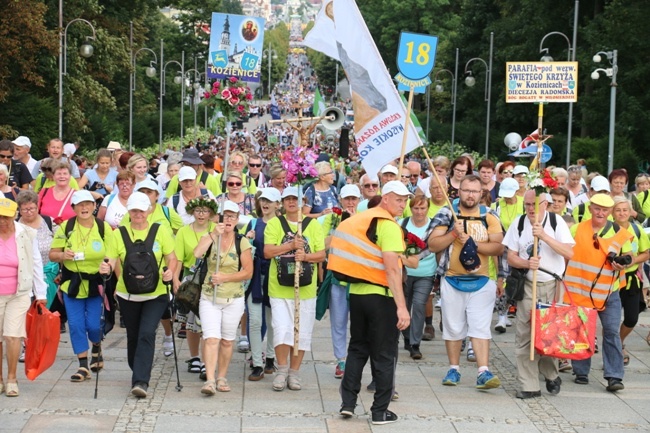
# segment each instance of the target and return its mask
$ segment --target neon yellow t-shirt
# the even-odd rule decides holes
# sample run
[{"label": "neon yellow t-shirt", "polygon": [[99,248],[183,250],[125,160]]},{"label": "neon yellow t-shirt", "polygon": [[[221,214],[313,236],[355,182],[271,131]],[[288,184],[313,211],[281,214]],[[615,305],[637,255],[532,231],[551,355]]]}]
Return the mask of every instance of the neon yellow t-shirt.
[{"label": "neon yellow t-shirt", "polygon": [[[277,264],[275,259],[271,259],[269,273],[269,296],[276,298],[294,299],[294,290],[293,286],[281,286],[278,281],[277,272]],[[325,239],[322,227],[317,221],[311,221],[303,233],[312,253],[318,252],[325,249]],[[267,245],[280,245],[285,234],[280,221],[277,216],[268,221],[264,233],[264,243]],[[313,266],[312,281],[309,285],[300,287],[300,299],[310,299],[316,297],[317,281],[317,264],[311,263],[303,263],[303,266],[308,265]],[[294,234],[297,230],[297,224],[288,221],[289,227]]]},{"label": "neon yellow t-shirt", "polygon": [[[154,292],[144,295],[130,295],[127,291],[121,274],[117,284],[116,291],[131,300],[148,300],[166,294],[166,289],[162,279],[162,270],[165,265],[164,256],[168,255],[174,252],[175,244],[173,235],[168,226],[162,225],[158,228],[152,249],[157,263],[159,263],[160,276],[158,284]],[[107,252],[107,257],[111,259],[118,259],[123,263],[126,256],[126,248],[121,233],[118,228],[114,234],[114,241],[110,245]],[[133,230],[130,226],[126,229],[132,241],[139,239],[145,241],[151,225],[145,230]]]},{"label": "neon yellow t-shirt", "polygon": [[[377,225],[377,244],[382,252],[388,252],[403,253],[406,247],[404,241],[404,236],[400,226],[396,223],[381,219]],[[381,286],[365,283],[350,283],[350,294],[361,295],[368,295],[375,294],[392,297],[392,292],[386,288]]]},{"label": "neon yellow t-shirt", "polygon": [[[208,174],[207,178],[204,184],[206,188],[213,193],[216,198],[221,192],[221,188],[215,177]],[[166,197],[169,198],[179,191],[179,186],[178,175],[174,175],[174,177],[170,181],[167,187],[165,194]],[[201,174],[197,175],[195,184],[198,185],[201,181]]]},{"label": "neon yellow t-shirt", "polygon": [[[427,212],[427,216],[428,218],[432,218],[437,214],[440,209],[446,206],[446,204],[440,205],[438,205],[434,204],[430,199],[429,201],[429,207]],[[409,200],[406,205],[406,206],[402,215],[402,218],[404,218],[412,216],[412,212],[410,206],[409,207],[410,201],[411,200]]]},{"label": "neon yellow t-shirt", "polygon": [[188,269],[195,265],[196,259],[194,256],[194,250],[201,238],[212,231],[215,226],[213,223],[209,223],[206,230],[199,232],[195,232],[191,224],[180,228],[176,234],[175,243],[175,252],[179,262],[182,262],[184,268]]},{"label": "neon yellow t-shirt", "polygon": [[[67,240],[65,234],[65,229],[70,220],[67,220],[58,228],[50,247],[54,249],[60,248],[64,250],[71,250],[77,253],[83,253],[85,259],[76,261],[68,260],[63,261],[63,266],[70,271],[76,273],[78,272],[83,273],[94,274],[98,272],[99,266],[107,255],[108,248],[113,242],[113,231],[109,224],[101,221],[99,222],[104,225],[104,240],[100,235],[97,224],[95,222],[92,228],[87,228],[76,222]],[[89,285],[87,280],[82,280],[76,299],[88,298],[88,293]],[[66,281],[61,284],[61,291],[68,293],[70,281]]]},{"label": "neon yellow t-shirt", "polygon": [[[34,188],[34,192],[38,193],[41,189],[48,188],[55,186],[56,182],[52,179],[48,179],[43,183],[42,181],[43,173],[41,173],[36,177]],[[69,182],[69,186],[74,190],[80,190],[76,179],[71,176]]]}]

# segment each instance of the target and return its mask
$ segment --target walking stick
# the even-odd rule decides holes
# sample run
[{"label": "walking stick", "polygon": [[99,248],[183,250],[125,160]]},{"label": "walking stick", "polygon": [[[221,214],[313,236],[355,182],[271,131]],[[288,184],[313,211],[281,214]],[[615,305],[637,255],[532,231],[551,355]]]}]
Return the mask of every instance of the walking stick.
[{"label": "walking stick", "polygon": [[[102,305],[100,320],[100,329],[101,331],[100,344],[104,337],[105,317],[106,300],[107,284],[110,277],[110,273],[108,274],[100,274],[103,282]],[[94,394],[94,399],[97,399],[98,393],[98,387],[99,373],[101,369],[100,369],[98,365],[96,373],[96,380]],[[107,263],[109,262],[109,258],[104,258],[103,262]],[[100,348],[98,356],[102,353]]]},{"label": "walking stick", "polygon": [[[167,293],[168,301],[168,307],[170,315],[170,323],[172,330],[172,338],[175,366],[177,381],[176,389],[179,393],[183,387],[180,382],[179,372],[178,365],[177,350],[175,342],[174,319],[172,304],[170,297],[170,286],[172,282],[163,280],[163,284],[165,285]],[[165,266],[163,269],[163,273],[167,271],[169,267]]]},{"label": "walking stick", "polygon": [[455,221],[457,221],[457,217],[454,211],[448,195],[442,186],[442,185],[437,172],[434,167],[432,162],[425,147],[423,145],[422,149],[427,160],[430,170],[436,179],[437,182],[443,192],[445,199]]},{"label": "walking stick", "polygon": [[[296,260],[295,262],[294,285],[294,333],[293,356],[299,356],[299,347],[300,315],[300,276],[302,269],[302,261]],[[296,237],[299,239],[302,238],[302,186],[298,183],[298,220]]]}]

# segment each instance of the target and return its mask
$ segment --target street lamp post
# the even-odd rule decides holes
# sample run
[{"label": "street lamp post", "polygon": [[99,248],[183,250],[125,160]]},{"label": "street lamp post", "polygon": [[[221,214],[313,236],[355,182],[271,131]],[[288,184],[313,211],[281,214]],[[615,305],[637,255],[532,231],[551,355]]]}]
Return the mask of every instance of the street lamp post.
[{"label": "street lamp post", "polygon": [[[572,43],[564,33],[555,31],[547,34],[543,37],[540,43],[540,53],[546,53],[542,56],[541,60],[545,62],[552,62],[554,58],[549,55],[549,49],[544,47],[544,42],[547,37],[553,35],[558,35],[564,37],[568,45],[568,52],[567,61],[575,61],[576,55],[577,28],[578,20],[579,0],[575,0],[573,31],[573,41]],[[573,112],[573,102],[569,102],[567,140],[566,168],[570,165],[572,132]]]},{"label": "street lamp post", "polygon": [[156,74],[156,70],[152,65],[157,64],[158,60],[155,52],[148,48],[142,48],[133,53],[133,22],[131,22],[130,29],[131,64],[129,106],[129,150],[132,151],[133,145],[132,141],[133,121],[133,96],[136,84],[136,60],[139,53],[143,51],[148,51],[154,56],[154,60],[150,62],[150,66],[146,68],[146,75],[153,78]]},{"label": "street lamp post", "polygon": [[599,52],[593,56],[593,62],[598,63],[602,60],[600,55],[605,55],[610,62],[611,68],[598,68],[592,72],[591,77],[593,80],[597,80],[600,76],[599,72],[604,72],[606,76],[611,77],[610,92],[610,108],[609,131],[608,164],[608,173],[611,173],[613,169],[614,155],[615,113],[616,115],[616,95],[618,66],[617,63],[617,50],[611,50],[613,51]]},{"label": "street lamp post", "polygon": [[[173,60],[171,60],[166,63],[160,65],[165,65],[161,69],[161,75],[160,100],[160,128],[159,132],[160,150],[162,153],[163,131],[162,133],[163,117],[163,100],[165,95],[166,85],[165,79],[166,75],[166,67],[170,64],[176,64],[180,69],[180,73],[183,77],[184,69],[184,50],[182,56],[183,63]],[[181,98],[181,148],[182,146],[182,142],[183,120],[182,115],[183,101]],[[174,78],[174,83],[178,84],[183,81],[178,76]],[[162,45],[163,43],[161,39],[161,54],[162,52]]]},{"label": "street lamp post", "polygon": [[[196,68],[197,63],[197,59],[195,57],[195,68],[185,71],[183,86],[187,83],[189,87],[189,79],[190,73],[194,72],[194,79],[192,83],[197,84],[198,81],[197,74],[200,74]],[[194,121],[193,140],[196,141],[196,93],[197,88],[194,86],[192,86],[193,90],[192,102],[192,106]]]},{"label": "street lamp post", "polygon": [[58,137],[63,140],[63,79],[67,72],[67,32],[70,25],[76,22],[82,22],[86,24],[91,28],[93,35],[86,37],[86,41],[82,45],[79,52],[82,57],[87,58],[93,55],[94,47],[87,41],[96,39],[96,34],[95,29],[89,21],[81,18],[77,18],[70,21],[64,28],[63,25],[63,0],[59,0],[59,56],[58,105]]},{"label": "street lamp post", "polygon": [[465,75],[467,75],[465,79],[465,84],[470,87],[475,86],[475,79],[469,67],[472,62],[479,61],[485,65],[486,69],[485,100],[487,104],[486,125],[486,133],[485,156],[487,159],[489,151],[489,140],[490,118],[491,85],[492,77],[493,46],[494,33],[490,32],[489,64],[482,59],[477,57],[471,59],[466,63],[465,70]]},{"label": "street lamp post", "polygon": [[267,58],[268,60],[268,94],[270,98],[271,92],[271,71],[272,59],[277,59],[277,52],[272,47],[270,43],[268,47],[268,48],[264,50],[263,51],[263,58]]},{"label": "street lamp post", "polygon": [[[455,140],[455,128],[456,114],[457,82],[459,51],[459,50],[457,47],[456,52],[455,73],[454,73],[447,69],[443,69],[439,70],[434,74],[435,90],[437,93],[441,93],[445,90],[438,76],[444,72],[449,74],[452,80],[451,94],[452,116],[452,122],[451,143],[450,152],[453,153],[453,148]],[[427,111],[427,141],[429,138],[428,132],[429,130],[429,114]],[[430,100],[430,91],[429,93],[429,102]]]}]

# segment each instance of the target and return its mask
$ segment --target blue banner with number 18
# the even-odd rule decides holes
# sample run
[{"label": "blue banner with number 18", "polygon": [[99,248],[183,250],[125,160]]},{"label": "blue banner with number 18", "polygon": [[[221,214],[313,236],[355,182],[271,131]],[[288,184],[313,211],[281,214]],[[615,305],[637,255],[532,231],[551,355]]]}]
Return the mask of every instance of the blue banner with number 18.
[{"label": "blue banner with number 18", "polygon": [[395,77],[398,83],[398,90],[407,90],[412,86],[414,89],[415,93],[423,93],[425,88],[431,83],[429,76],[434,67],[438,38],[437,36],[428,35],[405,32],[400,33],[400,39],[397,56],[397,64],[400,72]]}]

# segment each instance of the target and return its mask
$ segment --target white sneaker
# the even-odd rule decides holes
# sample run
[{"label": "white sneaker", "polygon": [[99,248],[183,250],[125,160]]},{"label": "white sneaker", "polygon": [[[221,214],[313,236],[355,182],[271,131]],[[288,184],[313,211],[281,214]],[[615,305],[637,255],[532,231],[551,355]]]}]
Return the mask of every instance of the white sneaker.
[{"label": "white sneaker", "polygon": [[499,319],[497,324],[494,329],[498,332],[501,333],[505,333],[506,331],[507,324],[506,323],[507,317],[505,316],[499,316]]},{"label": "white sneaker", "polygon": [[503,316],[505,317],[505,321],[506,327],[510,327],[514,325],[513,324],[510,319],[507,316]]},{"label": "white sneaker", "polygon": [[250,345],[248,341],[246,336],[240,336],[238,341],[237,348],[238,352],[243,353],[247,353],[250,349]]},{"label": "white sneaker", "polygon": [[165,336],[163,340],[163,353],[165,357],[167,357],[171,356],[174,352],[174,347],[173,343],[172,336]]},{"label": "white sneaker", "polygon": [[441,308],[441,300],[440,298],[436,301],[435,308],[435,309],[440,310]]}]

